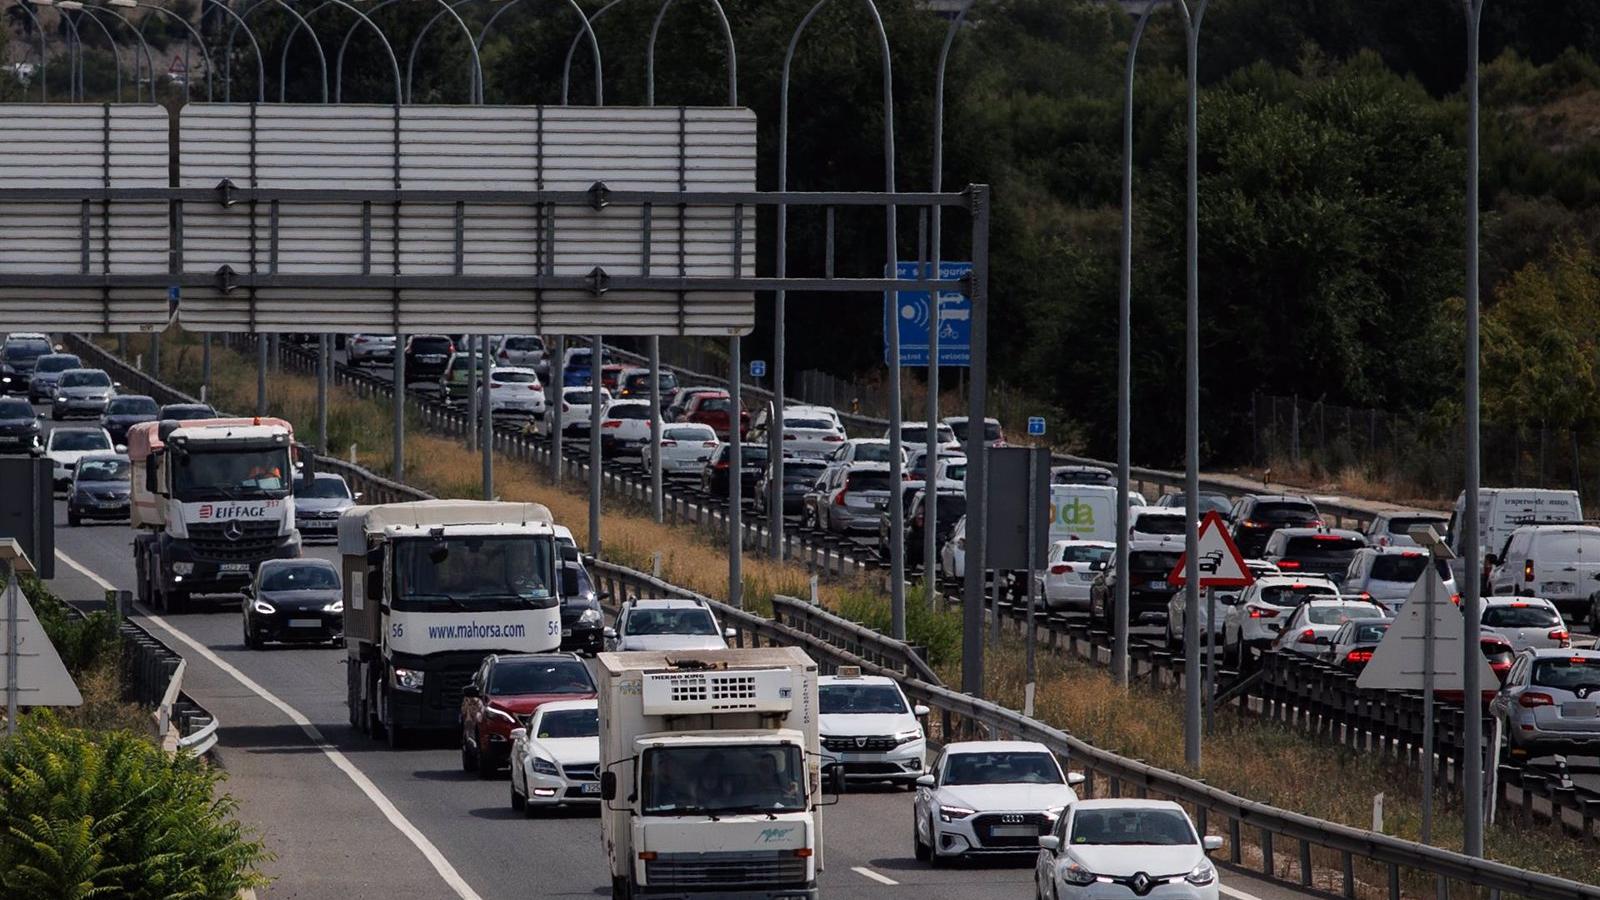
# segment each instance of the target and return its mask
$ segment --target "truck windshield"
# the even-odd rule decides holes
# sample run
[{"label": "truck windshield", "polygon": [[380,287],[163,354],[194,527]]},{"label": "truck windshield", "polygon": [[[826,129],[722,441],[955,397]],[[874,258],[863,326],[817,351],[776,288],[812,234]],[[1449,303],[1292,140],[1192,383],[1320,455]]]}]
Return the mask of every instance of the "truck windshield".
[{"label": "truck windshield", "polygon": [[251,497],[282,497],[288,494],[289,456],[287,446],[254,450],[233,450],[209,452],[197,448],[178,457],[176,469],[176,492],[181,500],[213,499],[220,496],[232,499]]},{"label": "truck windshield", "polygon": [[557,605],[552,584],[552,540],[526,536],[457,536],[441,540],[415,539],[396,542],[395,554],[399,602],[410,609],[508,609]]},{"label": "truck windshield", "polygon": [[798,747],[787,744],[660,747],[646,750],[641,763],[641,809],[643,815],[714,816],[742,813],[775,813],[807,809],[803,759]]}]

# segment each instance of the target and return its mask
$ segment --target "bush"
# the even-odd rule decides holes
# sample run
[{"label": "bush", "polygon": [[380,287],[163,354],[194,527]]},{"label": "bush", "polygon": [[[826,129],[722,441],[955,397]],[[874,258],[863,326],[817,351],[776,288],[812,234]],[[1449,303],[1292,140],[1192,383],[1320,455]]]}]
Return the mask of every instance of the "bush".
[{"label": "bush", "polygon": [[15,737],[0,745],[0,898],[78,898],[100,896],[127,898],[234,898],[241,889],[266,883],[257,866],[268,857],[263,847],[233,817],[234,801],[213,796],[222,774],[185,753],[174,757],[134,734],[122,731],[95,733],[64,727],[47,711],[24,716]]},{"label": "bush", "polygon": [[[935,668],[959,664],[962,635],[962,624],[959,612],[938,608],[930,611],[925,603],[922,585],[908,584],[906,594],[906,631],[908,643],[925,647],[928,663]],[[886,635],[892,632],[892,608],[885,597],[873,591],[851,591],[842,594],[836,613]]]},{"label": "bush", "polygon": [[66,604],[52,593],[37,579],[31,576],[19,576],[23,591],[45,631],[70,673],[76,677],[97,666],[113,664],[119,659],[121,645],[117,617],[114,612],[96,611],[80,617],[72,614]]}]

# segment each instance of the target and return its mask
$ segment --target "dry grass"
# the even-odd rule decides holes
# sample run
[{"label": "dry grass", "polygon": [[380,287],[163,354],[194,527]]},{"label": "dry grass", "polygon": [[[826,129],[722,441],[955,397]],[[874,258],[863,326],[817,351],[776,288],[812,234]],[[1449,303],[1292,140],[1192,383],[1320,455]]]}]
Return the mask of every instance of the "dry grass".
[{"label": "dry grass", "polygon": [[1347,466],[1332,474],[1306,459],[1297,464],[1286,457],[1273,460],[1267,467],[1229,470],[1229,474],[1259,482],[1266,478],[1274,485],[1309,493],[1338,495],[1353,498],[1419,508],[1442,508],[1454,499],[1431,493],[1418,485],[1390,477],[1377,477],[1363,467]]}]

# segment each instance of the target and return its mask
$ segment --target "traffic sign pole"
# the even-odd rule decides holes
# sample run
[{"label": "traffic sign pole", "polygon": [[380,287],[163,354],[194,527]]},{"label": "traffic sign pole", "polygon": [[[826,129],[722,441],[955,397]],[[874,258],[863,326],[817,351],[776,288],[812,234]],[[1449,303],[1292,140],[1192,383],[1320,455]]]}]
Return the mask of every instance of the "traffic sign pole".
[{"label": "traffic sign pole", "polygon": [[[1435,705],[1434,692],[1435,658],[1435,591],[1433,573],[1429,571],[1425,575],[1423,670],[1423,734],[1422,738],[1423,768],[1421,842],[1427,844],[1431,842],[1433,817],[1434,775],[1434,725]],[[1433,563],[1430,555],[1430,569]]]}]

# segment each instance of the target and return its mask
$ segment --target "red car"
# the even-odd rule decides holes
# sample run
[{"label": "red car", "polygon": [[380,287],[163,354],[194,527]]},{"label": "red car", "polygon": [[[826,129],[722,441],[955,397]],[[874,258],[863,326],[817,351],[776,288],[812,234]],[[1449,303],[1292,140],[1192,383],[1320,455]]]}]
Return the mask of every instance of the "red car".
[{"label": "red car", "polygon": [[461,743],[462,765],[465,771],[477,771],[481,777],[490,778],[508,762],[511,744],[510,733],[514,728],[524,725],[539,706],[550,701],[596,698],[596,686],[588,669],[575,654],[491,654],[486,658],[469,684],[463,688],[461,708]]},{"label": "red car", "polygon": [[[732,404],[731,396],[725,391],[698,393],[691,400],[681,420],[688,422],[709,425],[722,439],[730,438],[730,424]],[[750,414],[748,410],[740,408],[740,431],[741,437],[748,432],[750,423]]]},{"label": "red car", "polygon": [[620,364],[607,364],[602,366],[602,386],[611,391],[615,397],[618,393],[618,385],[622,372],[631,367]]}]

